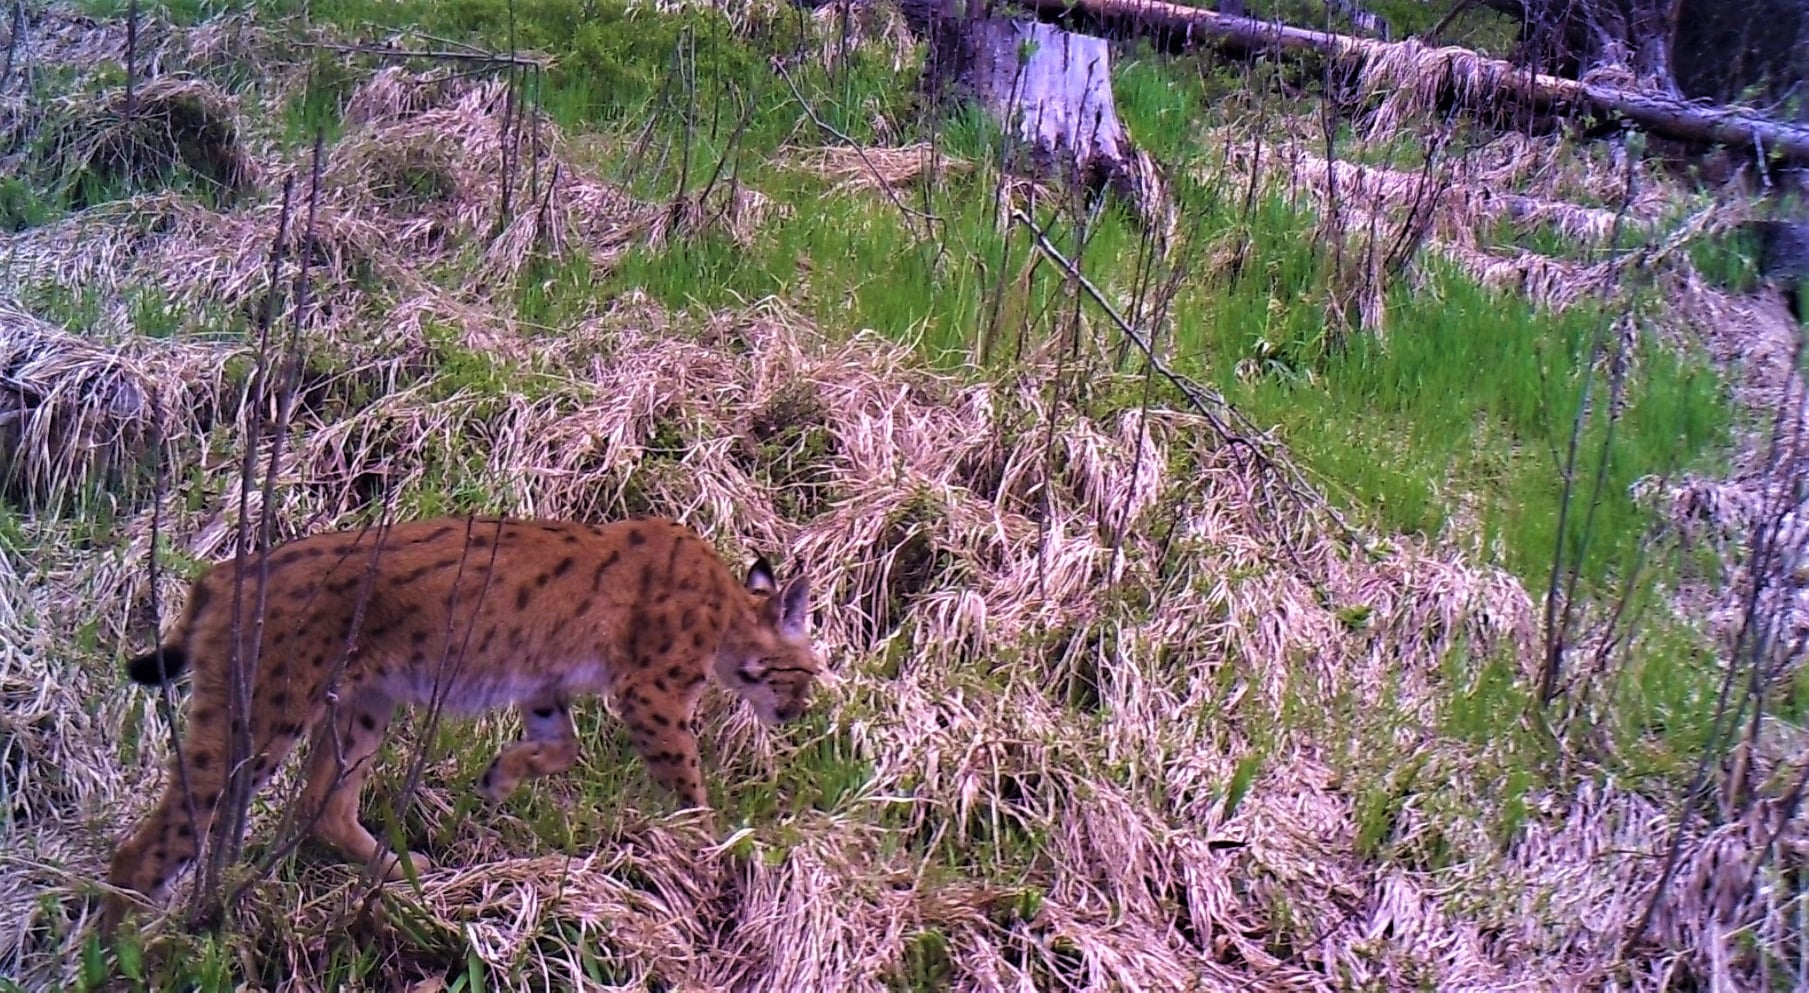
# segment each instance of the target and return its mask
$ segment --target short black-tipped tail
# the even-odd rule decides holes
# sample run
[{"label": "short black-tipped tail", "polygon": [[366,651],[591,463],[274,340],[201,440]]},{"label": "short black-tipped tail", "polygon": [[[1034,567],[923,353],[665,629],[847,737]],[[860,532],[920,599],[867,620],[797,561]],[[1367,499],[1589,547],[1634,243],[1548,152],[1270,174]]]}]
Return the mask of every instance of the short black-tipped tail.
[{"label": "short black-tipped tail", "polygon": [[133,657],[127,661],[127,673],[133,681],[146,686],[158,686],[175,678],[187,668],[188,660],[185,653],[180,647],[164,646],[161,650],[161,672],[159,665],[159,654],[156,649]]}]

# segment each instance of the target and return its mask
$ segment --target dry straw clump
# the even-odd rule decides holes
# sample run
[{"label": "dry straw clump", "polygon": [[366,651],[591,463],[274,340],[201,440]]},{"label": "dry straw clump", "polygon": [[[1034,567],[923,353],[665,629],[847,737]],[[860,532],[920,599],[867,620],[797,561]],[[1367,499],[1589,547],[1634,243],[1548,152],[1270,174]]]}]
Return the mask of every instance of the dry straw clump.
[{"label": "dry straw clump", "polygon": [[[154,182],[180,166],[227,198],[254,188],[258,181],[258,155],[237,126],[237,101],[207,77],[212,70],[235,60],[263,40],[262,32],[242,16],[223,16],[196,30],[173,30],[162,20],[144,19],[134,44],[135,85],[128,90],[121,66],[128,48],[124,18],[97,20],[52,5],[30,10],[21,4],[10,26],[20,29],[6,40],[6,68],[22,80],[0,88],[0,173],[24,177],[36,186],[69,196],[78,207],[90,192],[113,184]],[[81,93],[47,100],[42,96],[47,84],[35,78],[48,71],[82,77]]]},{"label": "dry straw clump", "polygon": [[[405,388],[330,420],[305,409],[276,481],[278,533],[327,527],[452,486],[483,494],[495,510],[598,518],[649,510],[680,515],[735,557],[763,550],[820,576],[819,638],[837,665],[817,735],[778,736],[714,695],[705,709],[718,798],[779,778],[825,792],[820,803],[781,807],[720,847],[637,791],[565,853],[550,853],[507,811],[455,814],[461,767],[433,755],[416,813],[432,836],[452,839],[418,894],[390,886],[383,899],[429,946],[381,929],[374,936],[398,983],[437,972],[467,949],[494,967],[493,986],[584,986],[585,956],[606,956],[625,982],[659,981],[699,989],[876,988],[918,963],[956,988],[1331,989],[1346,983],[1488,989],[1529,968],[1550,981],[1606,963],[1663,836],[1661,821],[1562,817],[1566,803],[1631,804],[1628,793],[1542,798],[1553,814],[1506,852],[1409,802],[1398,814],[1400,839],[1437,831],[1464,859],[1438,872],[1356,849],[1360,766],[1349,759],[1364,724],[1280,719],[1280,713],[1383,714],[1421,741],[1418,795],[1484,804],[1492,789],[1475,754],[1430,728],[1445,655],[1530,654],[1533,605],[1511,577],[1405,547],[1362,550],[1339,539],[1311,502],[1276,501],[1256,472],[1194,415],[1159,409],[1090,416],[1050,408],[1040,365],[1009,384],[971,384],[922,372],[904,351],[869,335],[829,343],[775,302],[696,324],[631,299],[547,345],[563,375],[529,396]],[[20,523],[33,568],[7,567],[4,681],[15,699],[18,801],[0,868],[0,961],[12,974],[49,980],[71,967],[73,933],[56,927],[156,778],[166,730],[117,679],[118,654],[148,636],[143,606],[177,607],[180,586],[145,587],[150,508],[136,503],[99,544],[78,552],[54,517]],[[324,945],[358,893],[348,869],[303,857],[303,871],[258,886],[248,907],[259,947],[300,990],[323,985]],[[173,546],[203,559],[231,553],[237,481],[167,497],[161,519]],[[505,735],[495,716],[459,734],[483,752]],[[565,781],[547,785],[548,802],[596,802]],[[178,472],[202,456],[198,436],[171,453]],[[145,743],[134,755],[114,747],[122,733]],[[88,648],[61,633],[97,631]],[[816,780],[852,769],[843,788]]]},{"label": "dry straw clump", "polygon": [[[372,322],[382,326],[389,293],[412,297],[439,292],[426,279],[438,267],[470,265],[466,246],[477,245],[477,260],[462,294],[480,303],[497,287],[508,286],[530,259],[584,252],[596,268],[605,268],[632,245],[662,237],[667,213],[591,176],[567,157],[564,138],[549,120],[512,104],[502,81],[409,73],[394,67],[379,71],[351,95],[346,136],[327,148],[309,252],[301,246],[309,204],[300,192],[286,208],[274,190],[243,206],[220,212],[174,193],[145,194],[101,204],[46,225],[0,236],[0,252],[14,285],[28,291],[79,284],[104,301],[117,322],[129,293],[149,287],[183,312],[217,325],[257,325],[266,310],[271,279],[270,248],[282,233],[287,245],[274,286],[292,287],[306,264],[313,293],[305,325],[355,339]],[[724,186],[707,216],[686,230],[719,223],[738,231],[760,222],[764,203],[756,192]],[[308,163],[268,161],[247,172],[266,174],[308,174]],[[273,315],[280,323],[296,300],[282,293]]]},{"label": "dry straw clump", "polygon": [[151,448],[160,445],[174,455],[178,439],[202,436],[219,413],[219,369],[213,349],[175,345],[144,346],[144,341],[103,342],[76,337],[0,300],[0,497],[25,508],[54,509],[64,497],[93,483],[109,490],[134,474]]},{"label": "dry straw clump", "polygon": [[901,191],[918,183],[948,173],[962,174],[972,170],[972,163],[944,151],[933,143],[921,142],[897,147],[861,148],[839,145],[806,148],[792,147],[781,150],[786,159],[811,172],[835,181],[839,190]]},{"label": "dry straw clump", "polygon": [[[1347,260],[1362,280],[1357,292],[1366,328],[1380,330],[1387,266],[1396,254],[1420,245],[1487,287],[1513,292],[1557,310],[1617,291],[1635,270],[1658,272],[1663,278],[1688,284],[1693,279],[1688,264],[1675,264],[1687,244],[1710,233],[1728,231],[1744,218],[1744,211],[1724,204],[1672,221],[1677,195],[1641,165],[1630,201],[1625,171],[1560,169],[1551,161],[1556,142],[1537,144],[1521,136],[1502,138],[1479,150],[1436,158],[1418,172],[1323,158],[1308,149],[1303,139],[1264,143],[1226,131],[1214,139],[1226,143],[1225,163],[1238,183],[1255,183],[1307,201],[1324,215],[1321,225],[1347,245]],[[1547,230],[1578,250],[1579,258],[1556,257],[1539,251],[1491,243],[1490,234],[1502,227],[1518,235]],[[1646,235],[1648,245],[1637,252],[1614,247],[1618,236]],[[1567,198],[1581,196],[1625,204],[1623,209],[1580,205]],[[1619,189],[1601,188],[1605,182],[1621,184]]]},{"label": "dry straw clump", "polygon": [[[65,110],[56,114],[48,139],[48,155],[55,164],[58,185],[73,188],[84,182],[106,184],[126,182],[140,184],[183,165],[226,196],[243,192],[256,182],[256,163],[240,142],[233,99],[211,83],[199,80],[158,77],[145,81],[128,102],[123,88],[98,103],[89,95],[64,98]],[[84,202],[77,188],[75,204]]]},{"label": "dry straw clump", "polygon": [[583,250],[597,267],[606,268],[637,240],[648,238],[660,211],[589,175],[572,158],[562,132],[537,108],[519,106],[502,79],[469,79],[443,71],[413,73],[391,65],[361,84],[348,101],[347,120],[355,126],[337,146],[328,172],[329,186],[340,193],[342,209],[397,219],[392,250],[416,269],[449,258],[457,246],[475,238],[487,242],[476,284],[506,287],[536,253],[556,257]]}]

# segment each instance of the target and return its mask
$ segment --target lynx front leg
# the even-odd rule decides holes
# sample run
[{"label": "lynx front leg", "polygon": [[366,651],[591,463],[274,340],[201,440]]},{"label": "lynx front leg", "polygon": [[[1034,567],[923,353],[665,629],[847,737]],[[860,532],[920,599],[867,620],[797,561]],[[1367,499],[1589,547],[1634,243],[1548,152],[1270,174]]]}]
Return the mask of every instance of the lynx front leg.
[{"label": "lynx front leg", "polygon": [[571,719],[569,701],[562,696],[554,695],[533,699],[519,706],[523,729],[520,739],[506,748],[493,760],[478,784],[478,791],[489,800],[500,803],[509,796],[527,779],[564,772],[574,766],[578,757],[578,744]]},{"label": "lynx front leg", "polygon": [[631,741],[657,783],[675,795],[686,808],[709,808],[708,799],[701,772],[694,720],[696,694],[673,695],[648,692],[645,688],[632,685],[624,688],[618,698],[618,709],[630,732]]}]

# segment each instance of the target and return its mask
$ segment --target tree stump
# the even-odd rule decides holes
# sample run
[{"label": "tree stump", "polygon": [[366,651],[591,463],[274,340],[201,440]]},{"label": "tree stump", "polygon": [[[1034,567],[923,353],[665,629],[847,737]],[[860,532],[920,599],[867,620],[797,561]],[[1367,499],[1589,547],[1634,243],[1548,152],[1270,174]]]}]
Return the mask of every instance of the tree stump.
[{"label": "tree stump", "polygon": [[1799,322],[1805,317],[1801,290],[1809,280],[1809,223],[1797,220],[1761,220],[1747,223],[1744,227],[1756,234],[1759,248],[1757,266],[1760,277],[1778,288],[1790,312]]},{"label": "tree stump", "polygon": [[1150,157],[1134,145],[1116,112],[1111,86],[1110,57],[1107,40],[1035,21],[998,17],[985,10],[966,16],[956,13],[952,0],[932,7],[925,81],[936,98],[971,100],[999,124],[1009,139],[1005,168],[1013,171],[1075,184],[1094,196],[1108,189],[1133,207],[1141,221],[1166,242],[1174,223],[1166,185]]}]

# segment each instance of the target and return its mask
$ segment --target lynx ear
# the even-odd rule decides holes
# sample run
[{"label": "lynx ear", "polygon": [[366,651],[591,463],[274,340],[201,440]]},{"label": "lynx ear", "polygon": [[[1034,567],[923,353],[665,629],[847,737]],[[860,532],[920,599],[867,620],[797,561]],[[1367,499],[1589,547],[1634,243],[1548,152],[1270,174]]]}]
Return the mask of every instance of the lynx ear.
[{"label": "lynx ear", "polygon": [[746,578],[746,587],[753,592],[769,593],[776,592],[777,586],[772,567],[764,556],[759,556],[750,568]]},{"label": "lynx ear", "polygon": [[778,629],[781,635],[789,639],[803,638],[807,633],[810,605],[810,594],[808,576],[800,571],[786,586],[778,601],[779,606]]}]

